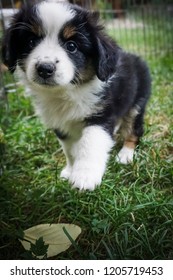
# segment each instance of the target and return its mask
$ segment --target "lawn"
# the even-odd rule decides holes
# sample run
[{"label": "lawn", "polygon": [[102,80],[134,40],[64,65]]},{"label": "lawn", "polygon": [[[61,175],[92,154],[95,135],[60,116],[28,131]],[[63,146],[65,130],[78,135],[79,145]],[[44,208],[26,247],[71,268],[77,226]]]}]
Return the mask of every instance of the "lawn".
[{"label": "lawn", "polygon": [[[53,259],[173,259],[173,183],[172,179],[173,171],[172,165],[173,155],[171,117],[172,119],[173,69],[173,57],[163,54],[148,60],[151,71],[153,83],[152,96],[148,105],[145,120],[145,133],[142,139],[133,163],[126,166],[118,164],[115,159],[119,146],[114,148],[101,186],[92,192],[80,192],[71,188],[68,182],[60,180],[59,175],[61,170],[65,163],[65,158],[54,134],[51,130],[46,130],[35,115],[29,99],[24,97],[24,89],[20,86],[15,93],[8,93],[8,104],[1,100],[0,109],[1,127],[4,135],[0,145],[0,221],[1,225],[0,236],[0,259],[22,259],[27,257],[23,255],[24,251],[18,239],[22,231],[37,224],[46,223],[56,223],[61,222],[77,224],[82,228],[82,232],[74,245]],[[7,74],[6,83],[11,81]]]}]

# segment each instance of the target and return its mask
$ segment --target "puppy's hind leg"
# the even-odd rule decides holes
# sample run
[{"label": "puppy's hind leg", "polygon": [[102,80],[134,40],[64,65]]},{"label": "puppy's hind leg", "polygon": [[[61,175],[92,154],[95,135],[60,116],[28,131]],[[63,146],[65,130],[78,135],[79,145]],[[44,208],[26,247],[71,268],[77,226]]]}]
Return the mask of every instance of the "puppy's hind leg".
[{"label": "puppy's hind leg", "polygon": [[140,138],[143,134],[143,117],[144,113],[141,112],[141,113],[134,118],[134,120],[132,117],[131,124],[131,129],[127,130],[127,132],[125,136],[125,140],[122,148],[118,154],[116,158],[116,159],[119,163],[126,164],[131,163],[133,160],[135,149],[138,143]]},{"label": "puppy's hind leg", "polygon": [[127,137],[127,138],[124,142],[123,146],[118,154],[116,158],[117,162],[124,164],[127,164],[132,162],[133,160],[134,153],[136,146],[138,142],[138,137],[136,137],[136,136],[132,134]]}]

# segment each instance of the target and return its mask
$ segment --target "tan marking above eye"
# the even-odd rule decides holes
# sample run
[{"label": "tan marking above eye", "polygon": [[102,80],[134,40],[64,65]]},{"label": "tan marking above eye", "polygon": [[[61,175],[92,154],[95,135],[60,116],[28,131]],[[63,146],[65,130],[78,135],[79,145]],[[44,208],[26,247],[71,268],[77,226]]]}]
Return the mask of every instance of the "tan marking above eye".
[{"label": "tan marking above eye", "polygon": [[31,25],[31,29],[34,34],[38,36],[42,36],[44,33],[41,26],[39,24],[35,24],[37,23],[33,21]]},{"label": "tan marking above eye", "polygon": [[70,38],[76,34],[76,30],[74,26],[66,26],[63,31],[63,35],[65,39],[69,39]]}]

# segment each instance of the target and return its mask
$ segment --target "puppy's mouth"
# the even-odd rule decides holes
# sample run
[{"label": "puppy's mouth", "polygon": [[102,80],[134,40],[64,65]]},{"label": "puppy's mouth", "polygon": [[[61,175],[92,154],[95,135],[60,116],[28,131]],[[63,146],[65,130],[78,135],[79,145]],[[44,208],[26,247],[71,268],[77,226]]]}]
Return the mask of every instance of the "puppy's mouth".
[{"label": "puppy's mouth", "polygon": [[59,85],[52,79],[47,79],[36,77],[32,80],[34,82],[32,83],[45,87],[55,87]]}]

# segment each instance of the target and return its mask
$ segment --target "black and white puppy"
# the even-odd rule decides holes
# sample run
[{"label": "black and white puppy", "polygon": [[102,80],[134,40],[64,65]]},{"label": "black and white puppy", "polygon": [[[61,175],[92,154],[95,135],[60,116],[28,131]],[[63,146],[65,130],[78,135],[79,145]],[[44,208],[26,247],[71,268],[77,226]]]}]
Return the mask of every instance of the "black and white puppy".
[{"label": "black and white puppy", "polygon": [[103,29],[98,22],[98,14],[90,12],[77,6],[67,3],[51,1],[45,1],[32,5],[25,5],[14,17],[5,35],[2,49],[4,63],[8,66],[10,71],[14,72],[16,68],[21,78],[30,90],[31,95],[36,112],[40,117],[45,125],[55,131],[63,148],[68,163],[61,173],[61,176],[69,180],[76,188],[92,190],[100,184],[105,171],[110,151],[115,143],[114,136],[119,130],[124,138],[124,144],[117,157],[117,161],[125,164],[132,161],[136,144],[143,133],[143,120],[146,104],[150,94],[150,76],[147,66],[139,57],[125,52],[111,39],[105,34]]}]

